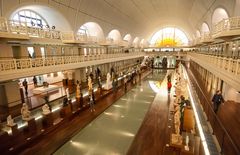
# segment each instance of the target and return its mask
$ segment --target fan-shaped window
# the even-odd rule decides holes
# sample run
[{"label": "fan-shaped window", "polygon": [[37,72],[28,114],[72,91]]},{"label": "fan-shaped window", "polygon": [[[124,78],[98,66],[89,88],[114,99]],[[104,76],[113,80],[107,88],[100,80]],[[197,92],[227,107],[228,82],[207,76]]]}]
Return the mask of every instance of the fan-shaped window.
[{"label": "fan-shaped window", "polygon": [[158,47],[169,47],[180,46],[184,46],[188,45],[188,39],[184,32],[176,28],[170,27],[162,29],[154,34],[150,41],[151,45]]},{"label": "fan-shaped window", "polygon": [[12,20],[17,21],[19,21],[27,24],[27,26],[39,27],[43,28],[41,27],[45,26],[49,27],[48,24],[44,18],[37,13],[31,10],[22,10],[18,12],[13,16]]}]

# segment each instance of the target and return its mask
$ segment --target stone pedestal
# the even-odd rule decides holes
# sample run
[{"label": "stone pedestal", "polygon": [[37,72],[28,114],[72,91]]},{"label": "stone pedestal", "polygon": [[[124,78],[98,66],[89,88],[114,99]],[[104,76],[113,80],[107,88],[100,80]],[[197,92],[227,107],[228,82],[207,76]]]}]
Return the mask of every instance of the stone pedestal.
[{"label": "stone pedestal", "polygon": [[25,103],[24,99],[24,95],[23,88],[19,88],[21,98],[21,102],[24,103]]},{"label": "stone pedestal", "polygon": [[74,91],[73,90],[74,82],[73,78],[72,80],[68,80],[68,87],[70,92]]},{"label": "stone pedestal", "polygon": [[63,82],[63,86],[68,86],[68,80],[67,79],[63,79],[62,82]]},{"label": "stone pedestal", "polygon": [[47,127],[45,128],[50,127],[52,126],[54,121],[53,119],[53,115],[54,114],[50,113],[46,115],[43,115],[43,117],[42,121],[43,127]]},{"label": "stone pedestal", "polygon": [[112,81],[110,82],[105,84],[104,88],[105,90],[109,90],[112,89]]},{"label": "stone pedestal", "polygon": [[72,106],[68,105],[64,107],[63,107],[60,112],[60,114],[62,118],[66,117],[70,117],[71,115],[71,107]]},{"label": "stone pedestal", "polygon": [[81,102],[80,97],[76,97],[76,102],[77,108],[80,108],[81,103],[79,102]]},{"label": "stone pedestal", "polygon": [[37,126],[36,122],[34,118],[29,119],[31,120],[27,120],[27,125],[28,123],[27,130],[30,132],[35,132],[37,128]]},{"label": "stone pedestal", "polygon": [[7,147],[9,147],[9,145],[11,142],[10,137],[7,132],[3,131],[0,131],[0,142],[1,146],[0,144],[0,150],[5,149]]},{"label": "stone pedestal", "polygon": [[10,129],[11,127],[12,135],[15,136],[17,135],[21,132],[19,132],[17,124],[16,124],[12,126],[8,126]]}]

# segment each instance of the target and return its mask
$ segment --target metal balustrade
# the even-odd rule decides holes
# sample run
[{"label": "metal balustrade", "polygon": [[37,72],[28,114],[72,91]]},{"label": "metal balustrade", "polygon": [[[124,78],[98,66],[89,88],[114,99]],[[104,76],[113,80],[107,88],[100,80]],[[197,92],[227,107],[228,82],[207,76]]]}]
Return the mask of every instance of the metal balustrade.
[{"label": "metal balustrade", "polygon": [[142,56],[145,54],[141,52],[134,52],[132,53],[128,53],[108,54],[95,55],[77,56],[58,56],[42,58],[37,58],[17,59],[13,59],[5,60],[7,59],[1,60],[0,61],[0,72],[11,71],[25,69],[32,68],[36,68],[43,67],[60,65],[69,64],[79,63],[88,61],[101,60],[106,59],[124,57],[133,56],[140,55],[138,56]]},{"label": "metal balustrade", "polygon": [[208,63],[216,65],[216,67],[223,69],[230,73],[232,73],[236,75],[240,75],[240,59],[234,59],[225,57],[215,56],[211,56],[203,54],[189,53],[188,54],[194,57],[196,57],[200,59],[204,62],[208,62]]}]

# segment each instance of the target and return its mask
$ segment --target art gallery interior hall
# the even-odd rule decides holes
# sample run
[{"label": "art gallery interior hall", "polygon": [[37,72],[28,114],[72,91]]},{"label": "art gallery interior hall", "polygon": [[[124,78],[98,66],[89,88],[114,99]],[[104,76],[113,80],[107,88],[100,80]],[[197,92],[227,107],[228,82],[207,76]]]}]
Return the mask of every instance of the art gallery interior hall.
[{"label": "art gallery interior hall", "polygon": [[239,116],[240,110],[240,0],[0,0],[0,153],[6,155],[39,155],[135,155],[240,155],[240,120]]}]

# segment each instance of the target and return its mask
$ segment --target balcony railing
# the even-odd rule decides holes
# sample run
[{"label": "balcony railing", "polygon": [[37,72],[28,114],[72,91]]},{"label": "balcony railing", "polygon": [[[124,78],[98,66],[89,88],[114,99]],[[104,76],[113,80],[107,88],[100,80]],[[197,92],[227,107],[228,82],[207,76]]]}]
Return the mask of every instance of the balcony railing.
[{"label": "balcony railing", "polygon": [[47,38],[52,39],[61,39],[60,35],[60,31],[53,30],[49,29],[36,27],[32,26],[28,26],[28,24],[24,22],[18,21],[8,21],[4,18],[0,18],[0,32],[3,32],[12,34],[16,34],[25,35],[29,37]]},{"label": "balcony railing", "polygon": [[0,60],[0,72],[13,71],[25,69],[52,66],[60,65],[69,64],[79,63],[88,61],[101,60],[106,59],[123,57],[134,56],[138,55],[139,56],[143,56],[144,54],[145,53],[138,52],[134,52],[133,53],[129,53],[109,54],[104,54],[80,56],[58,56],[42,58],[38,58],[18,59],[8,59]]},{"label": "balcony railing", "polygon": [[192,53],[189,55],[191,55],[200,59],[204,60],[206,62],[216,65],[216,67],[223,69],[230,73],[232,73],[236,75],[240,75],[240,59],[235,59],[224,57],[216,56],[201,54]]},{"label": "balcony railing", "polygon": [[224,32],[232,30],[240,29],[240,17],[230,17],[232,18],[224,19],[215,25],[214,24],[213,31],[213,35],[216,35],[222,32]]},{"label": "balcony railing", "polygon": [[200,42],[204,43],[213,42],[212,36],[210,32],[204,32],[201,37],[201,38]]}]

